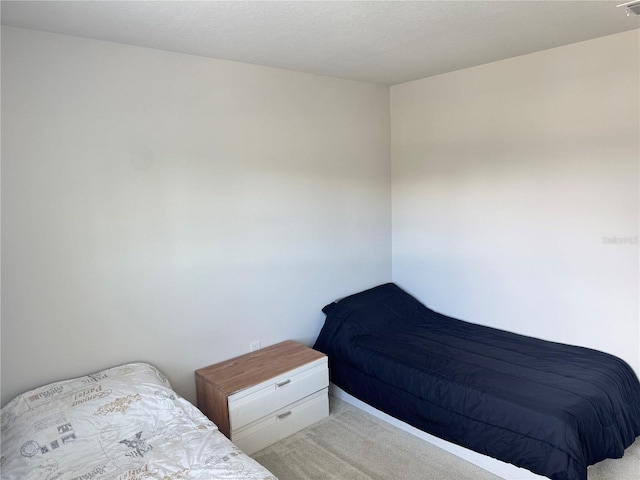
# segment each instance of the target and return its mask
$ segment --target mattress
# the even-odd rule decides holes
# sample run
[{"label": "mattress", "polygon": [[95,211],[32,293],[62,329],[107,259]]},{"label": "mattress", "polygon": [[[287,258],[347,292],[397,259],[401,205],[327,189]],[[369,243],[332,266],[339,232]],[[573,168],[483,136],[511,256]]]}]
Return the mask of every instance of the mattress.
[{"label": "mattress", "polygon": [[15,398],[1,409],[1,479],[6,480],[68,480],[225,479],[276,480],[272,474],[251,458],[247,456],[218,431],[217,427],[190,403],[174,392],[166,378],[152,365],[141,363],[131,363],[82,377],[50,384],[27,392]]},{"label": "mattress", "polygon": [[640,385],[634,371],[621,359],[599,351],[541,340],[466,322],[434,312],[394,284],[385,284],[328,305],[323,309],[327,317],[314,347],[328,355],[331,381],[350,394],[403,421],[441,438],[556,480],[587,480],[587,466],[608,458],[619,458],[640,433]]}]

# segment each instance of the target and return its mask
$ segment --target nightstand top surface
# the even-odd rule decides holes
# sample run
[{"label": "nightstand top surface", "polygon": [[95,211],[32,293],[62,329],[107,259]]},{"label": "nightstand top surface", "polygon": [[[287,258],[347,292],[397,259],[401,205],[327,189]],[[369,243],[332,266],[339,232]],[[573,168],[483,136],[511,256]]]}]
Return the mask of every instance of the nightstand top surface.
[{"label": "nightstand top surface", "polygon": [[319,360],[326,356],[322,353],[294,341],[289,340],[200,369],[195,372],[197,377],[230,395],[309,363]]}]

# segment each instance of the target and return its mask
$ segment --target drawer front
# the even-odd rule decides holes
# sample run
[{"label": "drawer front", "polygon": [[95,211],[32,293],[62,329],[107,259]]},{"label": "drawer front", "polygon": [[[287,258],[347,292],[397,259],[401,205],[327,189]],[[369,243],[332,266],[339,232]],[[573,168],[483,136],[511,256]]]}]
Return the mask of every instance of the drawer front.
[{"label": "drawer front", "polygon": [[328,370],[326,357],[317,361],[255,386],[230,396],[228,400],[230,429],[237,430],[282,408],[314,393],[328,386]]},{"label": "drawer front", "polygon": [[329,415],[328,394],[328,388],[325,389],[284,408],[267,417],[236,431],[232,430],[231,439],[241,450],[250,455],[324,418]]}]

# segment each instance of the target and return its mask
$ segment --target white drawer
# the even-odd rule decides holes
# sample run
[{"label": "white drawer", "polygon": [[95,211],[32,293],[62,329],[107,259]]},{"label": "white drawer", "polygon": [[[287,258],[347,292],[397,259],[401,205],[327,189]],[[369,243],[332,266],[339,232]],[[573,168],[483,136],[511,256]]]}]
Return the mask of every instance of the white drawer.
[{"label": "white drawer", "polygon": [[328,370],[326,357],[313,362],[262,383],[236,393],[228,397],[230,430],[235,431],[284,407],[310,395],[328,386]]},{"label": "white drawer", "polygon": [[265,418],[246,426],[238,431],[232,431],[231,439],[241,450],[250,455],[324,418],[329,415],[328,392],[328,387],[314,394],[282,409]]}]

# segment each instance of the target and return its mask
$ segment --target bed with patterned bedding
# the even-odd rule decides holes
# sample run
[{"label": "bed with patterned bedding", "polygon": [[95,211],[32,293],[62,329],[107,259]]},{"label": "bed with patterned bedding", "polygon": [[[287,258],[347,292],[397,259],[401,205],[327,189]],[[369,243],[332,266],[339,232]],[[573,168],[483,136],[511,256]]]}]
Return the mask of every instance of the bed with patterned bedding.
[{"label": "bed with patterned bedding", "polygon": [[6,480],[130,480],[159,479],[163,480],[196,479],[206,480],[221,479],[277,480],[272,474],[237,448],[194,406],[173,391],[167,379],[152,365],[141,363],[131,363],[82,377],[50,384],[19,395],[1,409],[1,479]]}]

